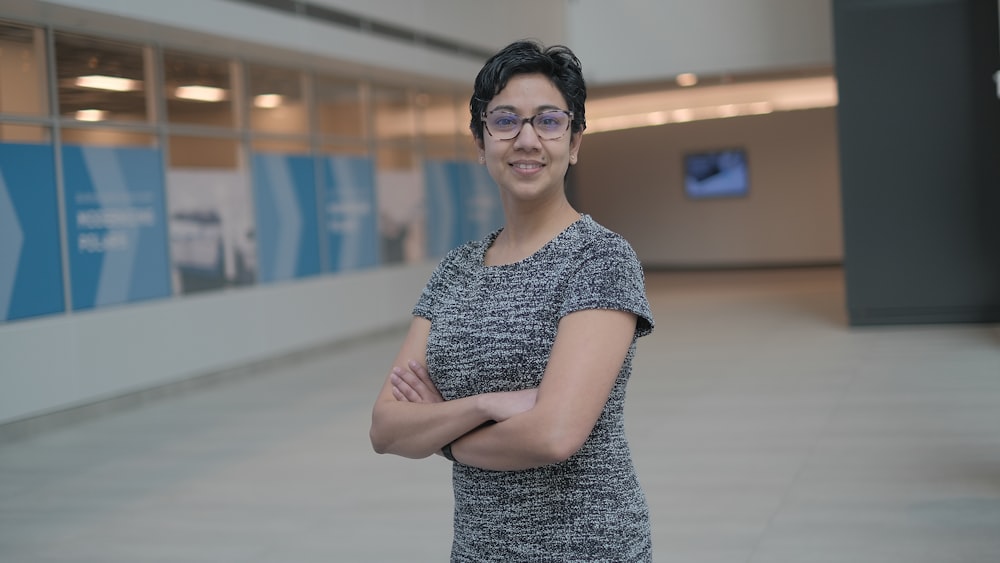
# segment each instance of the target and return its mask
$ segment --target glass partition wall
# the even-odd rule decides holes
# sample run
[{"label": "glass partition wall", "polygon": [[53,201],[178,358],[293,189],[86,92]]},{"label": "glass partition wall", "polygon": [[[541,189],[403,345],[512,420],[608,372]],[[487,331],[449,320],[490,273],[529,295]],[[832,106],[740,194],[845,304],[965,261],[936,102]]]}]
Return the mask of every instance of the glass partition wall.
[{"label": "glass partition wall", "polygon": [[0,260],[0,305],[0,323],[21,318],[332,273],[426,259],[440,251],[428,247],[427,216],[443,176],[428,173],[429,169],[477,159],[468,130],[466,87],[375,82],[362,76],[248,60],[220,53],[196,53],[143,41],[88,35],[0,19],[0,174],[9,181],[2,188],[17,230],[0,237],[0,256],[33,256],[32,260]]}]

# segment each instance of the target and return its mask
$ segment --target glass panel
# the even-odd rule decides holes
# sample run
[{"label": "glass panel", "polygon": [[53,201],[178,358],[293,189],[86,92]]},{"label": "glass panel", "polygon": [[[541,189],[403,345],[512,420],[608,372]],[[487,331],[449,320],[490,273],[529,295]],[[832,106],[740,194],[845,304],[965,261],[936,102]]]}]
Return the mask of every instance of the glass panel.
[{"label": "glass panel", "polygon": [[63,143],[70,144],[105,146],[132,146],[153,147],[157,146],[156,137],[145,133],[103,128],[64,128],[62,132]]},{"label": "glass panel", "polygon": [[377,166],[380,171],[402,171],[411,170],[417,168],[418,158],[414,151],[411,147],[398,145],[386,145],[378,147],[377,152]]},{"label": "glass panel", "polygon": [[170,136],[169,141],[169,158],[171,167],[201,167],[235,169],[239,168],[239,141],[234,139],[202,137],[178,136]]},{"label": "glass panel", "polygon": [[413,108],[408,91],[404,89],[385,87],[374,87],[373,92],[373,103],[375,130],[375,136],[381,140],[408,140],[415,138],[415,120]]},{"label": "glass panel", "polygon": [[7,142],[15,142],[46,143],[51,142],[51,130],[46,127],[42,127],[26,125],[0,124],[0,141]]},{"label": "glass panel", "polygon": [[457,133],[462,137],[472,138],[472,134],[470,128],[471,113],[470,112],[470,100],[468,95],[463,96],[459,95],[455,101],[456,104],[455,109],[458,122]]},{"label": "glass panel", "polygon": [[235,125],[231,67],[231,63],[227,60],[168,51],[164,55],[164,64],[167,117],[170,123],[176,123],[231,127]]},{"label": "glass panel", "polygon": [[[80,310],[169,296],[171,292],[165,218],[162,150],[151,146],[153,138],[144,143],[136,136],[133,146],[121,146],[122,140],[116,137],[112,146],[97,146],[91,141],[84,145],[65,143],[61,146],[62,171],[70,286],[73,310]],[[116,136],[120,131],[107,131]]]},{"label": "glass panel", "polygon": [[446,144],[442,143],[428,143],[424,145],[424,156],[431,159],[440,160],[456,160],[460,157],[457,147],[455,143]]},{"label": "glass panel", "polygon": [[275,152],[289,154],[307,154],[311,153],[309,140],[303,139],[275,139],[259,138],[252,141],[252,149],[257,152]]},{"label": "glass panel", "polygon": [[126,44],[67,34],[57,33],[55,37],[56,67],[59,89],[59,110],[61,115],[75,118],[84,121],[118,120],[123,121],[147,121],[145,72],[142,46]]},{"label": "glass panel", "polygon": [[44,40],[44,34],[42,30],[0,22],[0,113],[36,115],[48,114],[48,100]]},{"label": "glass panel", "polygon": [[416,97],[420,120],[420,132],[422,137],[427,140],[438,143],[448,143],[453,144],[456,138],[462,131],[466,131],[467,127],[461,120],[456,108],[454,97],[449,94],[422,93]]},{"label": "glass panel", "polygon": [[460,159],[475,161],[478,161],[479,157],[479,150],[472,135],[470,133],[467,137],[460,139],[457,145]]},{"label": "glass panel", "polygon": [[[55,173],[55,156],[52,144],[32,141],[49,137],[48,130],[38,126],[34,132],[27,134],[28,139],[4,138],[0,143],[0,229],[0,276],[2,288],[3,302],[0,306],[0,322],[58,313],[65,310],[58,198]],[[9,365],[7,358],[17,353],[12,348],[0,362]],[[29,127],[18,127],[25,131]]]},{"label": "glass panel", "polygon": [[258,278],[263,284],[316,275],[322,271],[319,226],[319,204],[317,191],[318,161],[310,155],[269,152],[256,152],[251,155],[252,192],[255,211],[255,239],[257,251]]},{"label": "glass panel", "polygon": [[370,153],[368,145],[363,143],[339,142],[326,142],[320,148],[320,152],[329,155],[345,155],[363,157],[369,157]]},{"label": "glass panel", "polygon": [[420,261],[425,257],[425,226],[423,210],[424,200],[423,173],[413,149],[406,146],[386,146],[378,147],[376,162],[376,186],[380,247],[379,254],[384,264]]},{"label": "glass panel", "polygon": [[376,267],[380,263],[379,256],[378,208],[376,201],[374,166],[373,160],[369,157],[341,153],[316,157],[320,201],[321,228],[325,241],[325,271],[340,272]]},{"label": "glass panel", "polygon": [[334,135],[348,137],[363,138],[367,137],[366,116],[362,85],[358,82],[334,78],[327,76],[317,76],[315,82],[315,93],[318,115],[319,133],[326,135]]},{"label": "glass panel", "polygon": [[170,140],[170,164],[167,170],[168,222],[174,286],[179,293],[193,293],[255,283],[257,275],[256,231],[253,210],[253,202],[249,179],[240,166],[241,142],[237,139],[172,136]]},{"label": "glass panel", "polygon": [[458,141],[457,145],[460,157],[462,159],[478,161],[479,155],[479,151],[474,138],[470,130],[470,124],[471,116],[469,106],[469,98],[460,96],[456,101],[456,108],[458,123]]},{"label": "glass panel", "polygon": [[309,134],[307,110],[304,101],[301,73],[292,70],[254,65],[248,65],[249,84],[248,101],[250,108],[251,127],[254,131],[288,134]]}]

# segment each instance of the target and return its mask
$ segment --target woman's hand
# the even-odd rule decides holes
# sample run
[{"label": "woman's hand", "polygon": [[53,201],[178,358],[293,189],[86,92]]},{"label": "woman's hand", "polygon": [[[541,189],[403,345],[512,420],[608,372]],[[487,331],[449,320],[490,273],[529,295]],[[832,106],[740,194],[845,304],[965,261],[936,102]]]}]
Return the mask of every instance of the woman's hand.
[{"label": "woman's hand", "polygon": [[392,385],[392,395],[399,401],[418,403],[430,403],[443,402],[444,400],[435,385],[431,382],[426,367],[419,362],[410,359],[406,368],[397,366],[393,367],[390,377]]},{"label": "woman's hand", "polygon": [[[410,360],[405,368],[397,366],[393,368],[390,377],[392,385],[392,392],[396,400],[414,403],[435,403],[444,401],[440,393],[429,377],[426,367],[419,362]],[[485,409],[490,415],[492,421],[499,422],[526,411],[534,407],[537,396],[537,388],[517,391],[488,393],[481,396]]]}]

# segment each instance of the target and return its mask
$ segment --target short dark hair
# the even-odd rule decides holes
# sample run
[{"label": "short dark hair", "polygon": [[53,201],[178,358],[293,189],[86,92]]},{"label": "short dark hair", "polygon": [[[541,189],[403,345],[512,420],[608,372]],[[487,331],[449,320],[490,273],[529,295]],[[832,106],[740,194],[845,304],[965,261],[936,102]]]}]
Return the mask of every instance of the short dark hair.
[{"label": "short dark hair", "polygon": [[570,111],[574,116],[571,126],[572,133],[582,132],[586,127],[585,112],[586,86],[582,73],[582,65],[574,53],[567,47],[560,45],[546,47],[536,41],[522,40],[513,43],[502,49],[488,59],[476,77],[474,91],[470,101],[471,122],[470,127],[475,138],[482,141],[484,134],[482,116],[491,100],[504,88],[512,77],[517,75],[538,73],[548,77],[564,97]]}]

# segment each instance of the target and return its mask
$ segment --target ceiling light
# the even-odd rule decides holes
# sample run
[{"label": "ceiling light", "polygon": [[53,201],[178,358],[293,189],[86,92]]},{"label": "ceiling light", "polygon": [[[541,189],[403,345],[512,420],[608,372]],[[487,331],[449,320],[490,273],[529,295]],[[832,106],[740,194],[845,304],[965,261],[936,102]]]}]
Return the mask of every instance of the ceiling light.
[{"label": "ceiling light", "polygon": [[681,108],[672,111],[671,116],[671,121],[680,123],[692,121],[695,119],[695,113],[693,109],[689,108]]},{"label": "ceiling light", "polygon": [[75,119],[79,121],[83,121],[94,122],[106,120],[108,112],[103,110],[93,109],[83,109],[75,112]]},{"label": "ceiling light", "polygon": [[227,99],[228,94],[226,90],[221,88],[208,86],[196,85],[187,85],[177,87],[174,93],[177,98],[197,101],[212,102],[218,102]]},{"label": "ceiling light", "polygon": [[658,117],[663,119],[665,123],[655,123],[656,119],[649,114],[639,114],[612,116],[593,119],[588,119],[586,132],[591,133],[595,133],[652,126],[668,123],[667,116],[661,114],[664,112],[656,112]]},{"label": "ceiling light", "polygon": [[75,78],[75,85],[81,87],[122,92],[140,90],[142,85],[142,81],[118,77],[99,75],[88,75]]},{"label": "ceiling light", "polygon": [[732,117],[740,115],[740,109],[737,105],[733,104],[727,104],[718,106],[717,110],[720,117]]},{"label": "ceiling light", "polygon": [[280,94],[261,94],[254,97],[254,106],[259,108],[270,109],[278,107],[282,104],[283,98]]},{"label": "ceiling light", "polygon": [[587,133],[596,133],[642,127],[662,125],[673,123],[684,123],[696,121],[742,116],[759,115],[770,113],[776,110],[770,102],[752,102],[737,104],[725,104],[717,106],[705,106],[682,108],[666,111],[655,111],[646,113],[599,117],[588,119]]},{"label": "ceiling light", "polygon": [[657,111],[655,112],[651,112],[646,115],[646,123],[650,126],[662,125],[668,123],[670,119],[670,115],[669,112],[663,111]]},{"label": "ceiling light", "polygon": [[698,78],[696,74],[690,73],[684,73],[677,75],[676,80],[677,84],[683,87],[688,87],[696,85],[698,82]]},{"label": "ceiling light", "polygon": [[696,89],[667,87],[659,91],[587,99],[587,133],[594,133],[654,125],[767,114],[778,112],[837,107],[836,80],[831,76],[808,78],[750,82],[721,85],[701,85]]}]

